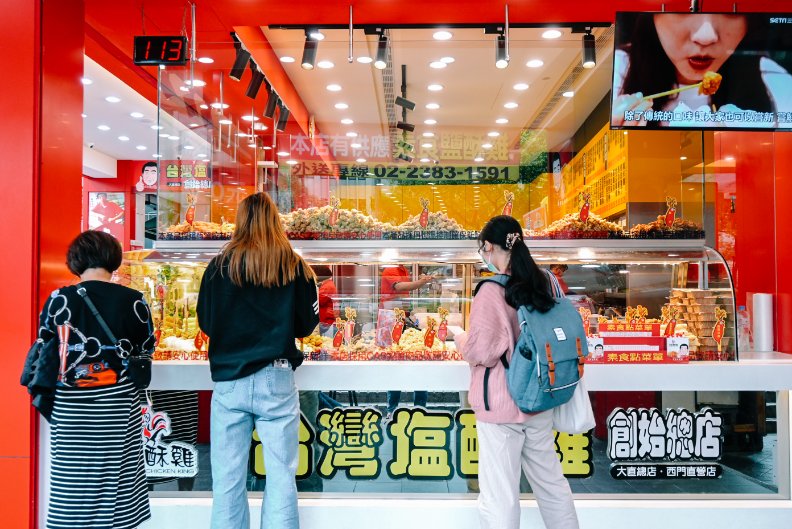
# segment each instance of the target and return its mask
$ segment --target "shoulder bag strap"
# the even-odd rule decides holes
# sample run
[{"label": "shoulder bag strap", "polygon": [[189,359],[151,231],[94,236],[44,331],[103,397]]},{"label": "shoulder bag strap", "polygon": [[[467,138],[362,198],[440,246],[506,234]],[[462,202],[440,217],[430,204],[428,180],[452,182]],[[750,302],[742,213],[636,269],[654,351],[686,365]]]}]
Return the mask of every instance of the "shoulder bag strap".
[{"label": "shoulder bag strap", "polygon": [[107,336],[114,345],[118,344],[118,341],[98,311],[84,287],[80,286],[77,289],[78,294],[83,298],[86,304]]}]

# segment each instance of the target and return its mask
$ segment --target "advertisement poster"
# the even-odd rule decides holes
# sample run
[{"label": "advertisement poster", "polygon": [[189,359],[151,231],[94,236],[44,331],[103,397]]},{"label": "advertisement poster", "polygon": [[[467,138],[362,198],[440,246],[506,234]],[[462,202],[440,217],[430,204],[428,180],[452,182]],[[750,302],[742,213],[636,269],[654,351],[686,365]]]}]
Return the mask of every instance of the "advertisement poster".
[{"label": "advertisement poster", "polygon": [[88,195],[89,202],[88,207],[88,225],[89,229],[109,233],[120,241],[124,241],[124,224],[125,204],[124,193],[102,192],[90,192]]},{"label": "advertisement poster", "polygon": [[156,192],[159,178],[159,172],[157,163],[152,161],[148,161],[146,162],[142,162],[139,171],[136,172],[137,176],[137,180],[134,186],[134,190],[139,193],[146,192]]}]

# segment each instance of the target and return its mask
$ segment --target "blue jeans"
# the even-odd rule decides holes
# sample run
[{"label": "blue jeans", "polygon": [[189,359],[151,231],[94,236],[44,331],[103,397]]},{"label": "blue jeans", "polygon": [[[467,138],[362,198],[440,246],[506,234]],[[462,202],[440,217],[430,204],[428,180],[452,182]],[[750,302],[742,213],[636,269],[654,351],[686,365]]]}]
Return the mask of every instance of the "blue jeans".
[{"label": "blue jeans", "polygon": [[213,498],[211,529],[250,529],[250,517],[246,484],[250,449],[254,424],[262,441],[267,474],[267,485],[262,505],[261,528],[298,529],[299,523],[295,477],[298,463],[299,400],[292,368],[268,366],[253,374],[233,381],[216,382],[213,394],[211,410],[211,454]]},{"label": "blue jeans", "polygon": [[[400,401],[401,391],[387,391],[387,413],[393,413],[398,406]],[[428,399],[428,391],[414,391],[414,406],[426,407]]]}]

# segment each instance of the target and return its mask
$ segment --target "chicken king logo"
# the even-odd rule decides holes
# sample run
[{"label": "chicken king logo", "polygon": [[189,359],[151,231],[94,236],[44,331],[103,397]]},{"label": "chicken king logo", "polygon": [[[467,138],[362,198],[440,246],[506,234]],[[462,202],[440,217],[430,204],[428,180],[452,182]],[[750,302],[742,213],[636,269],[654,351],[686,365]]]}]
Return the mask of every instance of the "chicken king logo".
[{"label": "chicken king logo", "polygon": [[196,448],[192,445],[178,441],[167,442],[163,439],[172,433],[170,419],[166,412],[156,412],[149,399],[142,407],[144,455],[146,477],[194,477],[198,472],[198,456]]}]

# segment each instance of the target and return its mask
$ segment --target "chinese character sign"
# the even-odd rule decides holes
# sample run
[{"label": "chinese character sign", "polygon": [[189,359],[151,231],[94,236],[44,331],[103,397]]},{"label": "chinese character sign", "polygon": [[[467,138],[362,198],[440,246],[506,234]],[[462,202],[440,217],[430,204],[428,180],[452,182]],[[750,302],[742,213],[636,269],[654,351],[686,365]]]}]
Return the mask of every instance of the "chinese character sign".
[{"label": "chinese character sign", "polygon": [[[310,476],[312,472],[313,451],[312,444],[315,439],[315,434],[305,417],[301,412],[300,419],[300,423],[298,429],[298,466],[296,476],[297,479],[304,479]],[[259,478],[266,478],[265,453],[264,443],[267,441],[260,438],[257,431],[253,430],[253,441],[251,449],[251,470],[254,475]]]},{"label": "chinese character sign", "polygon": [[194,477],[198,472],[198,458],[196,448],[191,444],[175,441],[169,443],[164,440],[171,432],[171,426],[169,416],[164,412],[156,412],[150,403],[142,405],[144,456],[146,477]]}]

